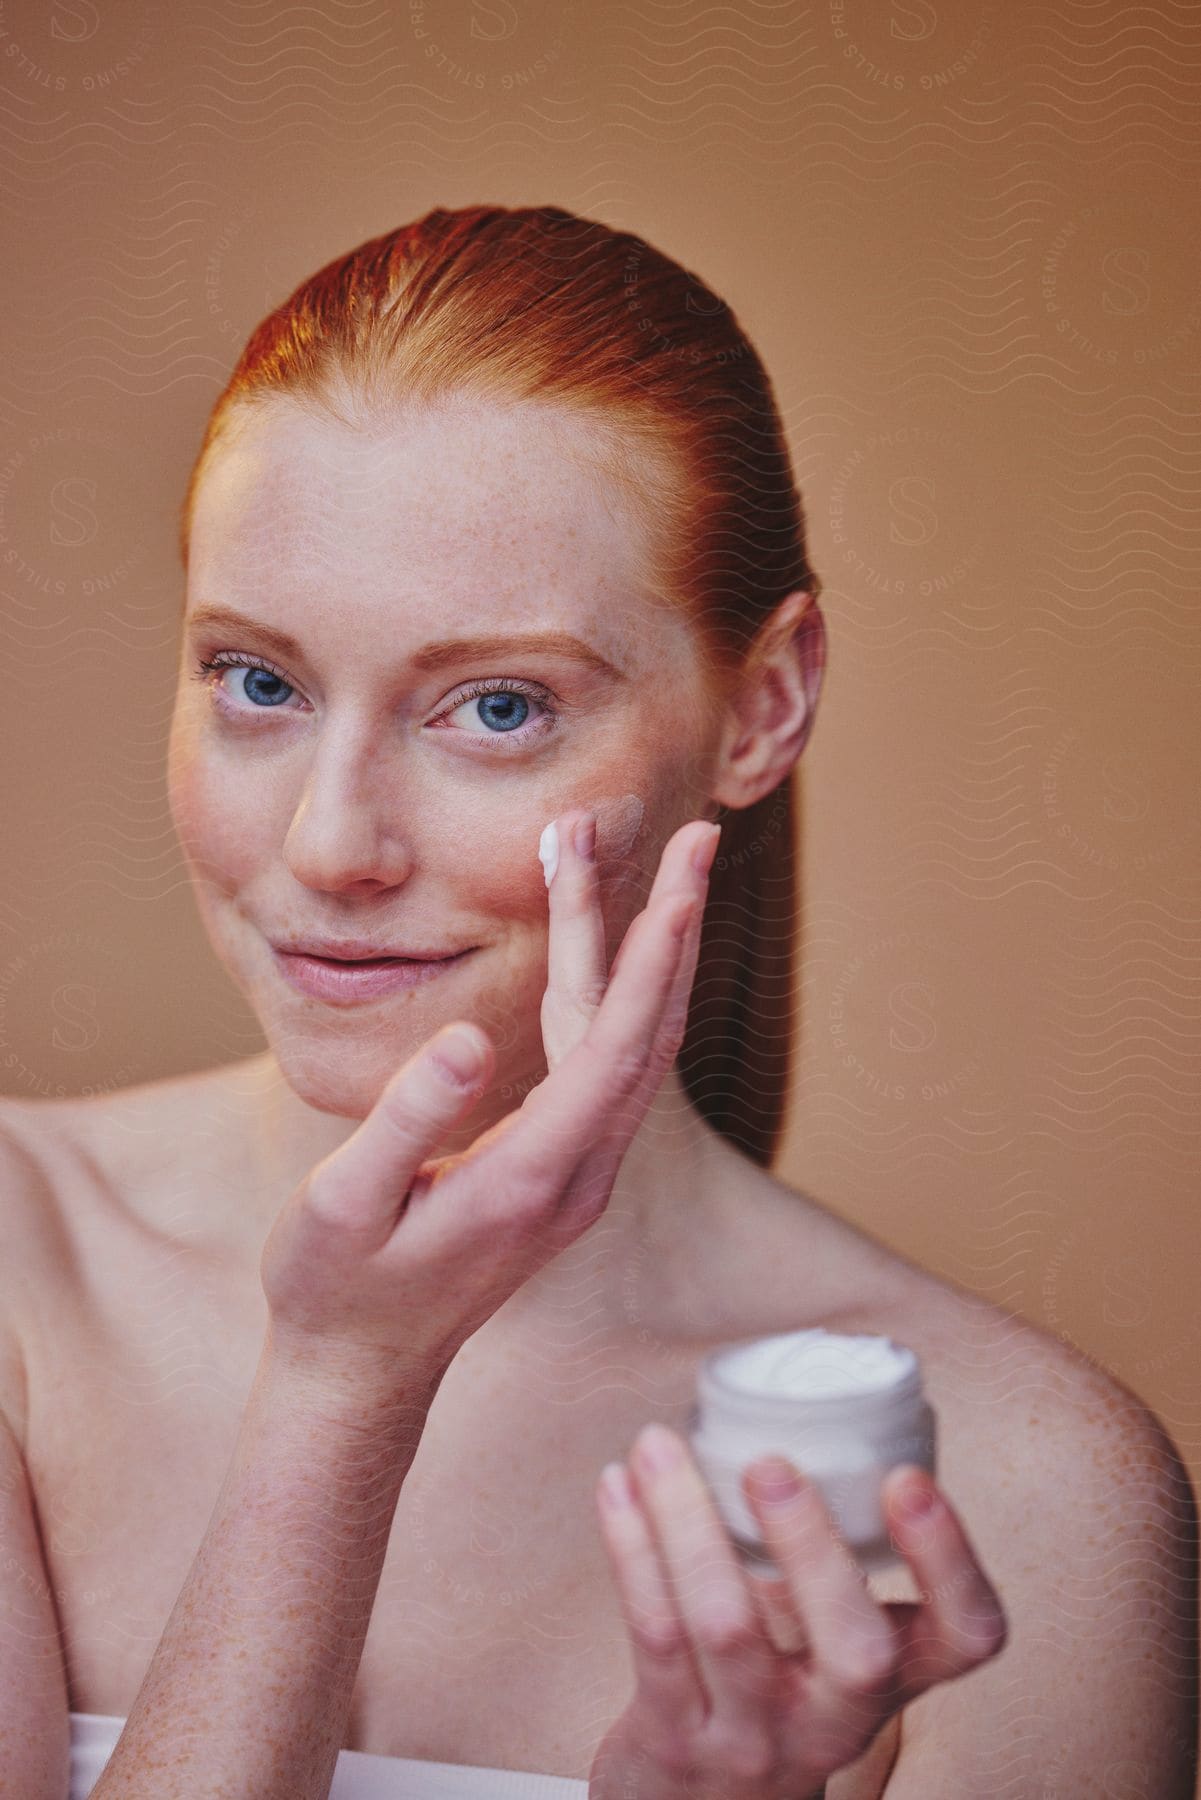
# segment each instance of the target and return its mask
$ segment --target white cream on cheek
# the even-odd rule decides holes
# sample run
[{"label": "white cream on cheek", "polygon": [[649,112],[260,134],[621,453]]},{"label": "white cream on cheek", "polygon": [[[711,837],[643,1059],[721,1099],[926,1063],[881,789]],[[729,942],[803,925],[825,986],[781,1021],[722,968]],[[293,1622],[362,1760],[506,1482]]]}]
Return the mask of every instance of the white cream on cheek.
[{"label": "white cream on cheek", "polygon": [[[643,802],[635,793],[619,796],[601,796],[579,804],[597,815],[596,852],[598,861],[615,861],[627,856],[640,832],[645,814]],[[556,822],[552,820],[543,828],[538,847],[538,856],[543,868],[545,884],[549,887],[559,865],[559,836]]]},{"label": "white cream on cheek", "polygon": [[545,884],[549,888],[558,867],[558,831],[556,822],[551,820],[544,828],[541,834],[538,847],[538,855],[543,867]]}]

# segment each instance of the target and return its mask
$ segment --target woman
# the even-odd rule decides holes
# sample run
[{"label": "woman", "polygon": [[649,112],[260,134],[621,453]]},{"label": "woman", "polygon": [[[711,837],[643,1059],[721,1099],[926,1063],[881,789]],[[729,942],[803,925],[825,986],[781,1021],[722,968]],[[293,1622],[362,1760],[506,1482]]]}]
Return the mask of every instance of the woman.
[{"label": "woman", "polygon": [[[553,208],[434,212],[333,262],[258,327],[213,412],[181,520],[188,593],[169,768],[171,807],[213,947],[260,1017],[270,1049],[219,1068],[87,1101],[5,1103],[3,1590],[10,1630],[0,1747],[4,1780],[31,1800],[91,1791],[108,1796],[474,1794],[730,1800],[1092,1793],[1117,1768],[1123,1792],[1192,1793],[1193,1499],[1170,1438],[1131,1393],[1044,1334],[911,1265],[768,1173],[786,1093],[793,885],[789,778],[812,727],[826,645],[795,487],[767,376],[729,311],[698,279],[637,239]],[[718,1343],[812,1326],[886,1334],[917,1349],[940,1424],[940,1482],[895,1469],[883,1490],[903,1570],[865,1583],[804,1479],[772,1496],[770,1458],[743,1479],[785,1581],[774,1587],[741,1571],[683,1438],[700,1358]]]}]

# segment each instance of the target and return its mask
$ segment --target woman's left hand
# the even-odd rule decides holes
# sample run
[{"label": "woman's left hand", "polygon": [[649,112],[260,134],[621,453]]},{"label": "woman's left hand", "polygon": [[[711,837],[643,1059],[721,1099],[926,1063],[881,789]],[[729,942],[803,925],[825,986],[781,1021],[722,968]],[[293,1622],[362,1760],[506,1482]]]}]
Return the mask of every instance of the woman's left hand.
[{"label": "woman's left hand", "polygon": [[[923,1601],[880,1604],[868,1592],[866,1577],[838,1533],[817,1488],[780,1457],[760,1458],[742,1474],[743,1489],[784,1583],[744,1572],[687,1440],[661,1426],[651,1426],[636,1438],[629,1467],[611,1463],[597,1484],[598,1512],[634,1653],[635,1696],[600,1744],[590,1771],[588,1800],[818,1800],[830,1775],[859,1757],[888,1718],[937,1682],[956,1679],[1002,1650],[1008,1630],[1003,1608],[950,1504],[927,1474],[911,1464],[886,1475],[882,1501],[893,1541],[914,1572]],[[613,1509],[604,1499],[605,1475],[614,1469],[625,1481],[630,1503]],[[642,1454],[651,1439],[676,1450],[675,1465],[654,1470]],[[795,1491],[773,1500],[766,1480],[773,1469],[793,1476]],[[768,1627],[783,1621],[780,1635],[804,1643],[803,1652],[781,1653]],[[925,1493],[934,1504],[920,1513],[914,1500]]]}]

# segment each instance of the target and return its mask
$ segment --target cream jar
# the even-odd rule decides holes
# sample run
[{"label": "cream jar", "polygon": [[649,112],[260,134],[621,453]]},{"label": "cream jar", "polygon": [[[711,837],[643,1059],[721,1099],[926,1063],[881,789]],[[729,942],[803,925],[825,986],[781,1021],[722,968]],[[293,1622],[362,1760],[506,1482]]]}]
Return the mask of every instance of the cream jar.
[{"label": "cream jar", "polygon": [[758,1522],[741,1488],[741,1471],[762,1455],[782,1454],[817,1486],[837,1529],[865,1572],[874,1574],[900,1561],[883,1513],[880,1491],[885,1473],[898,1463],[915,1463],[934,1476],[936,1420],[923,1395],[919,1362],[914,1352],[886,1337],[837,1335],[818,1328],[725,1345],[704,1358],[698,1372],[697,1401],[687,1426],[690,1445],[744,1566],[767,1577],[780,1574],[761,1538]]}]

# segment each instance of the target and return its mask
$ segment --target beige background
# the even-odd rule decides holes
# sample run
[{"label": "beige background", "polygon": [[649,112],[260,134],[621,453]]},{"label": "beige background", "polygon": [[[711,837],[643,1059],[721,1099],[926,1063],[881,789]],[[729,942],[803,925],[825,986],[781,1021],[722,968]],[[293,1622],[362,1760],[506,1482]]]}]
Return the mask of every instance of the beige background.
[{"label": "beige background", "polygon": [[166,809],[163,775],[181,600],[175,516],[206,414],[251,326],[299,280],[338,252],[438,204],[554,202],[641,233],[707,278],[738,312],[777,382],[824,587],[831,656],[818,726],[802,763],[803,890],[798,1067],[781,1171],[906,1254],[1069,1338],[1152,1402],[1201,1473],[1201,1317],[1193,1279],[1201,1246],[1201,877],[1197,711],[1201,288],[1195,189],[1201,128],[1201,12],[1180,2],[892,0],[856,5],[644,0],[637,6],[466,0],[459,7],[330,0],[323,6],[190,4],[167,11],[132,0],[4,2],[0,15],[8,343],[0,498],[5,832],[0,912],[0,1089],[27,1096],[123,1086],[255,1053],[264,1040],[202,935]]}]

